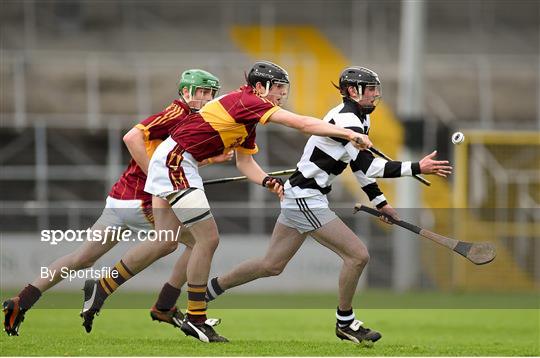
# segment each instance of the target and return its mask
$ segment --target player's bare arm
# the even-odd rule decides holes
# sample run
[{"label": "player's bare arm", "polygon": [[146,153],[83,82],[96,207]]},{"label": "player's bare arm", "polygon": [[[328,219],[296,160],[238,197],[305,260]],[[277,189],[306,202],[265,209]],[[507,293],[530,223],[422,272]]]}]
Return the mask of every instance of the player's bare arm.
[{"label": "player's bare arm", "polygon": [[313,117],[299,115],[281,108],[269,117],[269,121],[275,123],[299,130],[304,133],[309,134],[322,136],[337,137],[351,141],[356,148],[363,150],[373,146],[368,136],[355,132],[349,129],[342,128],[325,122]]},{"label": "player's bare arm", "polygon": [[137,164],[143,171],[146,175],[148,170],[148,166],[150,159],[147,153],[144,139],[144,135],[143,131],[138,128],[134,127],[124,135],[123,140],[130,154]]},{"label": "player's bare arm", "polygon": [[237,151],[236,154],[236,165],[239,171],[247,177],[251,181],[257,184],[264,186],[274,193],[282,200],[283,194],[283,183],[277,178],[264,179],[268,176],[262,169],[250,154],[245,154],[241,152]]}]

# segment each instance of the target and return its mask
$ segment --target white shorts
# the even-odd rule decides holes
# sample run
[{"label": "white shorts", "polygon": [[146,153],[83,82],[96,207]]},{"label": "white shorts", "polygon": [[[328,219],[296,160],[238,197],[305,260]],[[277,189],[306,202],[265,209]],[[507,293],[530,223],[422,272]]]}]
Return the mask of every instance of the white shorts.
[{"label": "white shorts", "polygon": [[[169,137],[157,147],[149,163],[148,174],[144,190],[151,194],[162,198],[166,198],[171,194],[178,192],[171,180],[171,171],[167,164],[169,154],[178,144],[170,137]],[[187,187],[192,188],[197,188],[203,190],[203,182],[198,172],[198,163],[189,152],[183,152],[181,161],[178,164],[183,172],[183,176],[186,181]]]},{"label": "white shorts", "polygon": [[320,195],[303,198],[297,198],[285,197],[281,203],[281,212],[277,220],[277,221],[286,226],[294,228],[301,233],[309,232],[318,229],[328,223],[337,218],[337,216],[328,206],[328,201],[326,195]]},{"label": "white shorts", "polygon": [[96,222],[104,227],[112,227],[132,230],[133,232],[146,231],[154,229],[153,219],[151,209],[150,207],[143,207],[143,200],[121,200],[113,198],[109,196],[106,200],[106,205],[101,215]]}]

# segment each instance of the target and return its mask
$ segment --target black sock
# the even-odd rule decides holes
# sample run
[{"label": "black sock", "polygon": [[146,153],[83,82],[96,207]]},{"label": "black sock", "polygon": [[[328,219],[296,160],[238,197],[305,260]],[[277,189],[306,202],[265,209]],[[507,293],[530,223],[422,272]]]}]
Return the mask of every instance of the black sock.
[{"label": "black sock", "polygon": [[352,308],[346,311],[341,311],[338,306],[336,313],[337,323],[339,327],[344,327],[348,326],[355,320],[355,316]]},{"label": "black sock", "polygon": [[175,305],[177,300],[180,295],[181,290],[173,286],[168,283],[165,283],[158,297],[158,299],[154,306],[161,311],[168,311],[172,309]]},{"label": "black sock", "polygon": [[39,299],[41,295],[41,291],[37,288],[34,286],[30,284],[29,284],[18,294],[19,300],[19,305],[21,309],[26,310],[30,309]]},{"label": "black sock", "polygon": [[207,302],[213,301],[218,296],[225,292],[219,285],[218,281],[218,277],[213,277],[210,281],[207,286],[206,298]]}]

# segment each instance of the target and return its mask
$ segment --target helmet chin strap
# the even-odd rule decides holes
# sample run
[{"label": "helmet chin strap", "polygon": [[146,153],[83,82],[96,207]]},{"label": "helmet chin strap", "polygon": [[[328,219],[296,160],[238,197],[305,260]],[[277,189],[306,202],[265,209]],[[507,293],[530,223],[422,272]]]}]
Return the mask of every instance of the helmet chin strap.
[{"label": "helmet chin strap", "polygon": [[364,106],[360,104],[361,98],[360,99],[356,99],[349,96],[349,100],[350,99],[358,104],[358,106],[362,114],[370,114],[375,110],[376,106]]},{"label": "helmet chin strap", "polygon": [[179,94],[182,101],[183,102],[187,105],[189,105],[189,101],[185,96],[184,98],[184,94],[180,92]]},{"label": "helmet chin strap", "polygon": [[264,98],[265,97],[269,94],[270,85],[270,81],[267,81],[266,84],[265,88],[265,92],[262,94],[260,94],[260,97]]},{"label": "helmet chin strap", "polygon": [[356,91],[358,95],[358,98],[353,98],[353,97],[349,95],[348,98],[349,98],[354,101],[358,103],[362,100],[363,96],[361,92],[360,91],[358,86],[356,86]]},{"label": "helmet chin strap", "polygon": [[363,107],[365,106],[360,106],[361,112],[364,114],[370,114],[374,111],[376,107],[375,106]]},{"label": "helmet chin strap", "polygon": [[356,98],[348,97],[352,100],[357,103],[359,108],[363,115],[364,114],[370,114],[375,110],[376,106],[373,105],[369,106],[365,106],[359,103],[361,102],[362,98],[354,99]]},{"label": "helmet chin strap", "polygon": [[192,95],[191,94],[189,90],[188,93],[186,97],[182,94],[180,96],[184,103],[189,107],[192,112],[198,112],[200,108],[195,108],[191,106],[194,105],[190,102],[202,102],[198,100],[194,100]]}]

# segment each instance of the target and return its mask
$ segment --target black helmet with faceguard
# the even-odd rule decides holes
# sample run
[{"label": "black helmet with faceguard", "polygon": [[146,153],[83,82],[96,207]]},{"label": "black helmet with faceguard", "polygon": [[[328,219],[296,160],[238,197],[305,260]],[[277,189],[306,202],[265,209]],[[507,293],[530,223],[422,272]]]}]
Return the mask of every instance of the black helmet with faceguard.
[{"label": "black helmet with faceguard", "polygon": [[274,93],[272,101],[277,105],[283,105],[286,101],[288,97],[290,83],[287,71],[281,67],[269,61],[257,61],[252,67],[246,76],[246,80],[250,86],[251,86],[255,89],[258,82],[263,86],[264,91],[258,90],[258,95],[262,97],[268,97],[271,88],[275,87],[279,94]]},{"label": "black helmet with faceguard", "polygon": [[362,111],[366,114],[371,113],[380,99],[382,94],[381,83],[377,74],[373,71],[364,67],[352,66],[344,69],[341,74],[339,80],[339,89],[342,96],[346,98],[350,98],[348,88],[352,86],[357,89],[359,97],[358,102],[365,98],[366,90],[367,87],[372,87],[376,88],[376,93],[374,100],[369,104],[361,104]]},{"label": "black helmet with faceguard", "polygon": [[271,62],[267,61],[257,61],[252,67],[247,75],[247,80],[248,84],[254,87],[258,81],[266,87],[269,81],[269,86],[275,83],[285,84],[289,84],[289,78],[288,73],[284,69],[277,65]]},{"label": "black helmet with faceguard", "polygon": [[367,85],[376,86],[380,86],[381,84],[378,75],[373,71],[364,67],[352,66],[354,67],[349,67],[343,70],[340,76],[339,81],[339,88],[342,95],[347,96],[347,88],[350,86],[355,86],[360,94],[365,93],[365,89]]}]

